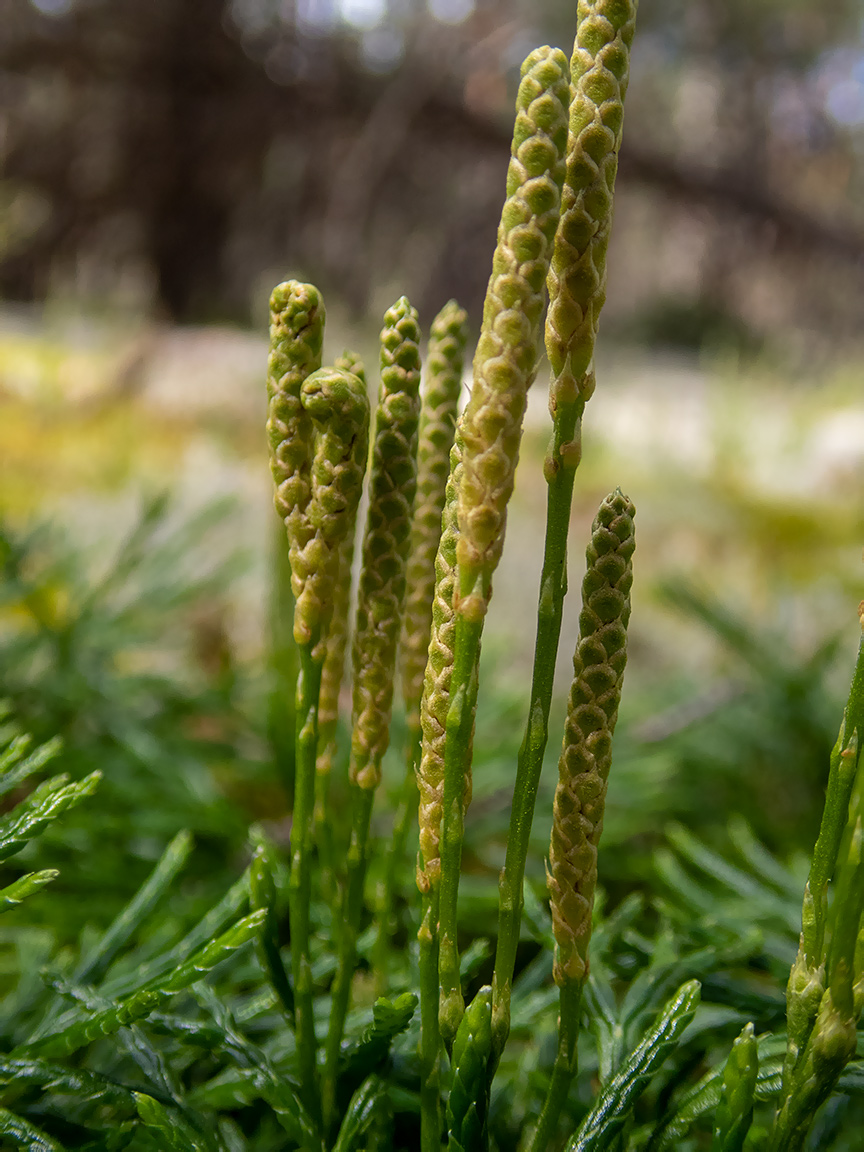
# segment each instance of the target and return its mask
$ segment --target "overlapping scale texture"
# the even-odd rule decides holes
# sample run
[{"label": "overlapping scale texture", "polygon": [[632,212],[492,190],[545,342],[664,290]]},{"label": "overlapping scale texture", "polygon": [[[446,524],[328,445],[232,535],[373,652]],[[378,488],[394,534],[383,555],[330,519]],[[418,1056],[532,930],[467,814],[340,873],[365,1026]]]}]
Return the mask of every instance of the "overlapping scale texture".
[{"label": "overlapping scale texture", "polygon": [[595,519],[587,555],[587,569],[582,588],[583,608],[580,617],[580,638],[574,656],[574,670],[555,798],[548,873],[548,882],[556,948],[554,973],[557,984],[583,979],[587,972],[587,953],[597,872],[597,848],[601,833],[612,744],[626,659],[626,628],[629,620],[635,509],[627,497],[618,490],[604,500]]},{"label": "overlapping scale texture", "polygon": [[454,439],[467,336],[467,313],[454,301],[449,301],[431,325],[426,365],[426,385],[421,411],[418,451],[418,481],[407,580],[408,585],[401,657],[402,685],[409,725],[417,722],[429,644],[435,578],[435,559],[442,530],[442,516],[449,470],[449,458]]},{"label": "overlapping scale texture", "polygon": [[369,406],[365,385],[352,373],[335,368],[322,368],[308,376],[301,388],[301,404],[316,429],[315,450],[311,471],[311,497],[307,506],[308,537],[302,548],[295,548],[297,568],[302,577],[295,604],[295,638],[302,644],[318,634],[319,639],[314,656],[323,660],[344,539],[353,531],[366,466],[368,447]]},{"label": "overlapping scale texture", "polygon": [[311,417],[304,411],[300,396],[303,381],[321,365],[325,312],[322,298],[315,286],[291,280],[278,285],[270,296],[270,347],[267,378],[268,406],[267,434],[270,451],[270,464],[275,486],[274,503],[288,533],[294,596],[299,596],[306,573],[301,564],[299,554],[312,533],[306,514],[312,488],[311,473],[314,433]]},{"label": "overlapping scale texture", "polygon": [[567,148],[566,177],[562,195],[561,216],[548,281],[550,304],[546,321],[546,345],[553,375],[552,408],[560,400],[588,399],[595,385],[591,368],[600,312],[605,301],[607,252],[612,222],[612,205],[622,134],[624,103],[628,80],[630,51],[635,27],[637,0],[578,0],[578,30],[570,66],[573,92]]},{"label": "overlapping scale texture", "polygon": [[[538,336],[544,301],[544,290],[560,208],[570,91],[567,60],[562,51],[546,47],[535,50],[523,64],[505,201],[484,309],[483,323],[475,357],[472,393],[464,415],[464,470],[458,497],[458,560],[469,581],[475,573],[483,573],[488,581],[499,559],[503,543],[507,503],[512,491],[528,389],[536,373]],[[469,596],[457,604],[457,610],[482,617],[488,598],[488,590],[478,598]]]},{"label": "overlapping scale texture", "polygon": [[491,1046],[491,987],[481,988],[465,1012],[454,1040],[452,1061],[453,1075],[447,1106],[448,1148],[455,1152],[469,1152],[486,1146],[486,1108],[488,1065]]},{"label": "overlapping scale texture", "polygon": [[[319,704],[319,724],[322,730],[326,730],[337,722],[339,697],[343,677],[348,634],[348,619],[350,602],[351,576],[356,534],[353,522],[341,543],[337,574],[333,596],[333,609],[327,636],[326,652],[323,666]],[[353,373],[365,386],[366,380],[362,359],[356,353],[346,350],[334,363],[334,367]],[[328,758],[333,750],[326,745],[320,750],[319,758]]]},{"label": "overlapping scale texture", "polygon": [[440,832],[442,816],[446,719],[449,707],[455,632],[454,598],[456,575],[456,548],[458,536],[457,511],[457,493],[462,474],[461,438],[457,429],[456,439],[450,454],[450,474],[447,482],[441,535],[435,562],[435,580],[431,631],[421,704],[421,720],[423,739],[420,763],[417,774],[419,797],[420,858],[417,877],[418,887],[426,893],[440,879]]},{"label": "overlapping scale texture", "polygon": [[353,694],[352,780],[363,788],[375,788],[380,780],[380,762],[388,745],[395,663],[405,599],[407,558],[416,485],[416,466],[420,372],[418,315],[404,296],[385,315],[381,339],[381,384],[377,409],[368,515],[364,538],[356,627],[353,646],[354,689]]}]

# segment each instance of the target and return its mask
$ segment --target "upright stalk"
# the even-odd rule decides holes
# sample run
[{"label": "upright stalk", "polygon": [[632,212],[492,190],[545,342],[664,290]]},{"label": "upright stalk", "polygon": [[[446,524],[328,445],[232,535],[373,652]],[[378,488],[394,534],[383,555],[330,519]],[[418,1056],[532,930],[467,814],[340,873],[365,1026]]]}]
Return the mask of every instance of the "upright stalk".
[{"label": "upright stalk", "polygon": [[561,213],[548,281],[550,303],[546,324],[546,346],[553,377],[550,393],[553,435],[544,470],[547,483],[547,517],[530,706],[525,735],[519,753],[505,863],[499,882],[499,929],[493,983],[493,1063],[498,1061],[509,1033],[510,997],[522,915],[524,874],[539,780],[548,737],[548,722],[567,577],[567,542],[575,471],[581,459],[581,425],[585,404],[594,391],[593,357],[600,312],[605,301],[606,257],[612,222],[612,206],[637,0],[579,0],[577,33],[570,67],[573,88]]},{"label": "upright stalk", "polygon": [[314,1024],[313,986],[309,945],[312,884],[313,826],[315,766],[318,737],[318,703],[321,679],[321,663],[313,654],[321,636],[317,629],[307,642],[299,645],[301,668],[297,689],[296,712],[295,790],[291,838],[291,864],[288,889],[291,930],[291,958],[295,995],[295,1030],[299,1078],[304,1102],[311,1115],[320,1123],[321,1115],[316,1063],[317,1041]]},{"label": "upright stalk", "polygon": [[617,490],[602,503],[593,525],[582,592],[583,605],[580,617],[580,637],[574,656],[574,677],[571,688],[554,805],[548,877],[555,946],[553,974],[559,989],[558,1049],[548,1093],[529,1152],[544,1152],[554,1141],[558,1120],[576,1070],[579,1012],[583,985],[588,973],[588,956],[597,873],[597,850],[602,827],[613,734],[617,717],[626,658],[626,631],[629,620],[635,511],[631,502]]},{"label": "upright stalk", "polygon": [[405,599],[407,558],[415,492],[420,370],[418,316],[404,296],[386,313],[381,338],[381,383],[376,417],[368,515],[364,538],[353,654],[353,726],[350,764],[352,825],[347,862],[347,877],[341,909],[338,965],[333,987],[324,1076],[324,1116],[327,1127],[333,1121],[340,1050],[356,959],[356,945],[362,913],[371,816],[375,792],[380,782],[382,759],[388,745],[396,657]]},{"label": "upright stalk", "polygon": [[[339,699],[344,676],[350,604],[351,580],[356,531],[353,522],[349,527],[340,547],[338,574],[334,587],[332,616],[328,633],[322,675],[319,709],[319,735],[316,768],[314,825],[319,862],[321,891],[326,900],[333,906],[336,891],[333,840],[332,812],[328,812],[328,800],[333,767],[336,753],[336,737],[339,715]],[[352,373],[366,386],[366,377],[362,361],[356,353],[346,350],[335,362],[335,367]]]},{"label": "upright stalk", "polygon": [[434,319],[430,331],[419,429],[416,502],[407,572],[407,594],[400,656],[402,689],[406,718],[406,772],[390,845],[387,853],[379,910],[379,932],[375,967],[383,990],[389,953],[395,929],[395,897],[397,878],[404,862],[408,837],[417,809],[417,788],[414,775],[418,772],[422,739],[421,702],[429,645],[435,587],[435,560],[441,536],[450,453],[453,443],[464,368],[464,353],[467,340],[467,313],[451,299]]},{"label": "upright stalk", "polygon": [[535,50],[524,62],[516,106],[516,118],[504,205],[475,360],[471,396],[460,423],[463,473],[456,494],[459,535],[456,550],[452,678],[446,710],[441,821],[439,937],[440,1027],[445,1042],[452,1045],[464,1008],[460,986],[457,932],[457,907],[464,815],[470,797],[472,749],[480,642],[495,569],[503,548],[507,504],[512,493],[528,390],[536,372],[538,339],[544,301],[544,286],[559,216],[570,96],[566,57],[558,50],[546,47]]},{"label": "upright stalk", "polygon": [[311,656],[320,639],[320,623],[298,619],[299,603],[307,574],[302,551],[314,534],[308,515],[312,488],[311,471],[315,426],[301,401],[302,384],[320,366],[325,312],[319,292],[312,286],[289,281],[274,288],[271,298],[270,351],[267,382],[269,403],[267,431],[275,490],[274,503],[287,533],[294,600],[294,634],[300,661],[295,707],[295,766],[289,904],[292,927],[292,965],[295,990],[295,1026],[302,1097],[310,1114],[321,1119],[315,1060],[315,1040],[308,944],[311,883],[311,829],[320,667]]},{"label": "upright stalk", "polygon": [[439,951],[438,934],[440,883],[440,841],[444,770],[444,753],[453,661],[454,593],[456,564],[457,518],[457,493],[462,474],[461,444],[458,434],[450,455],[450,473],[446,485],[442,529],[435,564],[435,582],[430,640],[421,701],[422,747],[417,772],[417,785],[419,793],[419,853],[417,880],[422,900],[421,925],[418,933],[421,1022],[420,1054],[421,1152],[440,1152],[441,1136],[439,998]]},{"label": "upright stalk", "polygon": [[293,636],[293,600],[288,538],[283,523],[274,516],[270,572],[268,627],[268,653],[269,681],[267,707],[267,735],[277,774],[285,789],[289,805],[293,807],[295,760],[296,703],[295,698],[297,680],[299,672],[299,654]]},{"label": "upright stalk", "polygon": [[311,1116],[320,1123],[321,1109],[317,1075],[310,946],[310,918],[315,784],[321,678],[342,542],[355,520],[367,458],[369,405],[364,384],[354,374],[337,369],[313,369],[319,360],[325,311],[318,295],[312,287],[291,282],[275,289],[271,302],[272,311],[268,433],[271,449],[271,467],[276,485],[275,504],[287,527],[295,603],[293,632],[301,656],[297,692],[295,803],[293,812],[289,890],[292,966],[295,989],[295,1025],[301,1097]]}]

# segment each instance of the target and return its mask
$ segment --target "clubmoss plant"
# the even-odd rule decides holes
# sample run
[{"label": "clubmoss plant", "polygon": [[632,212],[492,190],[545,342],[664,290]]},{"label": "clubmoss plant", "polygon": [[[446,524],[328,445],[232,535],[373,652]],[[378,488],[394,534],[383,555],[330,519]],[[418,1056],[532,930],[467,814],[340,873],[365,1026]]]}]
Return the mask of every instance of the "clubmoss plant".
[{"label": "clubmoss plant", "polygon": [[407,594],[400,656],[402,692],[406,721],[406,775],[385,869],[379,913],[379,972],[383,974],[387,963],[387,953],[395,928],[393,921],[397,873],[404,863],[406,843],[417,813],[417,777],[422,744],[421,704],[430,639],[436,582],[435,561],[442,533],[442,520],[464,368],[464,354],[467,341],[467,313],[452,299],[441,309],[431,326],[428,346],[425,389],[422,400],[417,453],[417,488],[407,575]]},{"label": "clubmoss plant", "polygon": [[453,661],[445,732],[438,932],[441,1030],[446,1043],[452,1043],[463,1011],[457,937],[457,911],[464,815],[470,792],[470,773],[481,637],[495,570],[503,547],[507,504],[512,493],[528,390],[536,373],[545,284],[559,215],[570,96],[566,57],[559,49],[539,48],[526,59],[516,102],[516,118],[504,204],[474,363],[473,388],[459,427],[462,474],[456,490],[456,572],[453,595]]},{"label": "clubmoss plant", "polygon": [[[279,690],[294,669],[296,708],[285,707],[278,736],[284,766],[286,718],[294,716],[292,820],[250,830],[248,868],[212,907],[199,908],[202,872],[178,893],[174,886],[193,857],[192,836],[172,825],[161,857],[132,899],[73,931],[37,917],[57,888],[54,849],[64,846],[63,903],[92,911],[92,881],[70,882],[66,861],[84,857],[104,868],[104,812],[60,840],[62,825],[85,818],[99,774],[44,778],[57,741],[32,750],[0,703],[0,970],[0,1144],[4,1148],[216,1152],[490,1152],[804,1152],[804,1148],[857,1152],[864,1078],[859,1022],[864,1001],[864,634],[839,738],[829,758],[824,812],[801,909],[801,878],[734,817],[725,847],[708,847],[688,827],[672,827],[656,854],[615,845],[641,882],[619,903],[601,889],[606,853],[598,850],[610,779],[644,780],[656,763],[611,762],[627,644],[635,508],[618,488],[601,503],[590,537],[569,703],[554,798],[545,903],[538,856],[524,883],[566,586],[567,534],[585,403],[590,395],[635,2],[580,0],[570,83],[563,54],[549,47],[531,54],[523,70],[506,199],[466,412],[456,421],[465,319],[450,303],[432,325],[424,414],[419,421],[420,326],[404,297],[386,314],[351,663],[352,716],[340,716],[356,515],[369,454],[369,399],[360,361],[349,354],[322,368],[324,308],[316,288],[290,281],[274,291],[268,429],[277,509],[292,570],[292,596],[276,596]],[[463,823],[471,791],[480,637],[501,550],[527,392],[537,366],[545,277],[549,296],[545,347],[551,371],[552,442],[545,464],[548,515],[527,730],[515,768],[509,838],[498,893],[459,890]],[[16,660],[33,666],[16,691],[25,705],[68,717],[86,686],[112,721],[101,746],[109,786],[121,743],[146,751],[145,722],[119,724],[107,664],[89,658],[104,638],[97,593],[121,584],[162,515],[155,501],[109,577],[77,613],[54,612],[56,568],[37,578],[25,546],[0,525],[1,677]],[[416,887],[401,863],[413,822],[380,808],[400,655],[406,713],[406,797],[418,810]],[[807,675],[782,681],[782,721],[802,705],[801,684],[826,665],[810,662]],[[349,812],[326,786],[332,767],[349,778]],[[333,749],[338,724],[351,736],[347,763]],[[491,985],[485,931],[499,923]],[[70,742],[97,714],[92,705],[69,725]],[[134,830],[148,846],[151,811],[142,807]],[[742,631],[709,607],[702,612],[740,640]],[[168,688],[147,717],[179,707]],[[46,648],[65,654],[50,677]],[[576,1067],[583,1028],[593,1041]],[[72,676],[68,654],[77,650],[83,670]]]},{"label": "clubmoss plant", "polygon": [[[281,286],[275,299],[270,391],[273,471],[294,565],[295,634],[300,650],[296,789],[290,875],[291,971],[282,961],[272,909],[278,894],[272,850],[259,842],[250,874],[257,949],[283,1017],[295,1033],[299,1144],[307,1148],[392,1147],[395,1136],[387,1063],[394,1040],[409,1028],[420,993],[416,1073],[405,1073],[417,1092],[420,1152],[489,1148],[496,1119],[495,1076],[515,1076],[507,1054],[515,1003],[527,1003],[517,963],[530,835],[544,757],[567,578],[568,533],[585,408],[595,388],[593,356],[606,287],[606,264],[636,0],[580,0],[572,60],[548,46],[531,53],[522,68],[506,193],[466,408],[457,419],[466,315],[453,301],[433,321],[421,418],[418,314],[403,297],[385,316],[366,523],[352,646],[351,833],[341,852],[332,842],[327,791],[346,643],[353,527],[331,530],[333,468],[363,420],[353,414],[341,432],[315,389],[348,389],[360,412],[364,383],[356,358],[321,370],[321,298],[310,286]],[[521,1150],[621,1150],[638,1133],[638,1146],[661,1152],[702,1121],[715,1150],[738,1152],[759,1140],[774,1152],[802,1149],[817,1110],[841,1082],[854,1055],[864,992],[862,925],[864,881],[864,795],[857,752],[864,697],[861,658],[830,771],[825,813],[806,892],[800,949],[788,982],[788,1038],[758,1033],[754,1018],[702,1079],[678,1097],[673,1079],[655,1100],[651,1087],[669,1061],[682,1068],[679,1042],[703,998],[700,977],[743,955],[741,940],[679,952],[664,927],[651,946],[634,928],[639,901],[626,903],[595,931],[598,854],[627,649],[635,508],[618,488],[602,502],[592,528],[548,856],[549,921],[532,894],[531,932],[552,951],[551,974],[558,996],[555,1059],[527,1080],[535,1109],[522,1117]],[[540,327],[548,293],[545,344],[550,371],[551,442],[546,456],[547,516],[532,685],[515,779],[505,862],[499,882],[498,933],[492,979],[464,1007],[463,982],[476,958],[460,955],[457,929],[464,817],[470,800],[480,644],[496,568],[502,553],[527,397],[539,364]],[[352,993],[391,992],[400,986],[398,879],[410,827],[406,813],[419,799],[417,883],[420,901],[417,957],[401,996],[376,1000],[371,1026],[352,1034]],[[389,845],[376,852],[373,818],[400,659],[406,718],[406,780]],[[335,881],[340,890],[332,939],[312,941],[310,868],[317,855],[325,896]],[[574,1100],[579,1032],[587,1015],[594,1031],[599,1085],[590,1103]],[[620,998],[621,964],[610,960],[612,942],[623,937],[648,951],[642,973]],[[313,1011],[312,953],[330,1019],[323,1061],[319,1060]],[[682,833],[669,838],[698,864],[711,856]],[[651,1097],[659,1114],[640,1129],[633,1126],[636,1104]],[[742,872],[720,866],[719,876],[767,900]],[[308,803],[316,756],[318,786],[314,845]],[[352,485],[359,487],[364,449],[351,441]],[[378,856],[377,894],[366,893],[368,866]],[[767,854],[742,841],[747,858],[764,868]],[[693,891],[667,860],[666,869],[682,892]],[[776,1114],[767,1116],[763,1103],[777,1098]],[[367,906],[378,920],[363,931]],[[493,1137],[503,1149],[506,1124]]]},{"label": "clubmoss plant", "polygon": [[339,963],[334,984],[326,1053],[324,1086],[325,1120],[333,1118],[339,1056],[356,957],[356,939],[360,924],[368,857],[370,824],[374,797],[381,778],[381,762],[387,749],[394,687],[394,670],[405,602],[406,570],[417,476],[417,443],[420,401],[420,364],[418,315],[404,296],[385,315],[381,338],[381,383],[376,411],[368,512],[364,536],[356,624],[352,652],[353,674],[352,734],[350,764],[352,825],[341,914]]},{"label": "clubmoss plant", "polygon": [[594,521],[582,589],[583,607],[580,617],[580,637],[574,656],[574,677],[571,688],[554,805],[548,869],[548,881],[555,948],[553,975],[559,990],[558,1052],[544,1107],[531,1146],[537,1152],[549,1146],[576,1069],[578,1029],[582,992],[589,965],[588,953],[597,876],[597,850],[602,828],[614,730],[617,719],[626,655],[627,626],[629,621],[635,508],[618,490],[604,501]]},{"label": "clubmoss plant", "polygon": [[[799,950],[787,985],[787,1051],[783,1070],[782,1101],[770,1144],[772,1152],[794,1152],[803,1147],[817,1109],[827,1099],[856,1049],[858,1024],[864,1005],[864,855],[862,848],[862,820],[864,816],[864,781],[861,770],[860,734],[864,731],[864,638],[862,634],[857,665],[837,742],[832,752],[824,812],[805,891]],[[864,601],[859,607],[859,619],[864,633]],[[829,888],[834,890],[829,904]]]},{"label": "clubmoss plant", "polygon": [[636,0],[579,0],[577,30],[570,66],[572,90],[560,224],[557,230],[548,281],[549,303],[544,340],[551,370],[550,398],[553,432],[544,470],[548,487],[546,529],[529,718],[519,756],[506,859],[500,882],[499,927],[493,986],[493,1046],[499,1054],[509,1032],[509,1001],[521,920],[523,878],[540,774],[548,737],[548,723],[564,599],[567,589],[567,542],[575,472],[581,458],[581,425],[585,404],[594,391],[593,356],[600,312],[605,301],[606,257],[612,221],[612,206],[637,6]]},{"label": "clubmoss plant", "polygon": [[[345,671],[351,600],[351,580],[357,528],[353,522],[348,527],[341,541],[337,575],[333,591],[332,614],[328,630],[322,674],[319,704],[319,748],[316,763],[315,818],[316,840],[321,857],[322,887],[332,898],[333,879],[332,838],[327,809],[330,780],[336,752],[336,736],[339,714],[339,698]],[[347,350],[335,360],[335,368],[352,373],[365,387],[366,375],[362,361],[357,353]]]},{"label": "clubmoss plant", "polygon": [[294,597],[294,634],[299,650],[301,668],[297,691],[295,785],[290,888],[296,1033],[304,1105],[313,1117],[321,1118],[310,953],[310,918],[316,765],[318,753],[318,714],[322,672],[344,537],[353,530],[366,465],[369,407],[364,381],[344,369],[318,369],[323,331],[323,305],[315,288],[290,282],[275,289],[271,301],[271,374],[269,379],[271,468],[276,482],[276,506],[285,523],[290,546]]}]

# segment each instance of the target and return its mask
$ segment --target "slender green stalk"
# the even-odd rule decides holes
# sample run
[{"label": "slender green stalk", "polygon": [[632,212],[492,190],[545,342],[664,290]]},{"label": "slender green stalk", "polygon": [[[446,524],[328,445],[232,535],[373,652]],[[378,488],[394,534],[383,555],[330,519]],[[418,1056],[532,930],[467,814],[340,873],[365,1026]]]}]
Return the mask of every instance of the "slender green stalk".
[{"label": "slender green stalk", "polygon": [[493,984],[493,1054],[497,1061],[509,1032],[509,1002],[521,921],[523,880],[539,779],[548,736],[548,722],[567,577],[567,540],[575,472],[581,458],[581,423],[585,405],[594,390],[593,357],[600,312],[605,301],[606,257],[612,221],[612,205],[637,0],[579,0],[577,33],[570,67],[573,89],[561,214],[548,281],[550,304],[546,324],[546,346],[553,377],[550,394],[553,435],[544,470],[548,486],[546,529],[529,718],[519,756],[505,863],[499,885],[499,930]]},{"label": "slender green stalk", "polygon": [[444,770],[444,752],[453,660],[454,596],[458,531],[457,514],[457,493],[462,474],[461,443],[458,432],[450,456],[450,473],[446,485],[442,529],[435,564],[435,583],[430,641],[421,702],[422,747],[417,772],[417,784],[419,795],[419,852],[417,880],[422,899],[421,926],[418,934],[421,1005],[421,1040],[420,1044],[421,1084],[421,1152],[440,1152],[442,1122],[441,1117],[439,1077],[440,1058],[439,1007],[439,952],[438,927],[440,896],[440,841]]},{"label": "slender green stalk", "polygon": [[577,1069],[579,1019],[581,1010],[582,982],[569,982],[559,990],[558,1044],[549,1086],[537,1126],[531,1136],[528,1152],[543,1152],[553,1144],[561,1112],[572,1085]]},{"label": "slender green stalk", "polygon": [[451,697],[446,720],[441,842],[440,846],[441,872],[439,899],[439,979],[440,989],[439,1028],[446,1045],[452,1045],[465,1009],[461,987],[457,927],[458,897],[465,812],[470,798],[470,771],[478,682],[478,670],[483,620],[465,621],[457,612],[456,617]]},{"label": "slender green stalk", "polygon": [[332,1123],[340,1048],[356,959],[356,944],[362,912],[371,816],[375,792],[380,782],[382,758],[388,746],[395,664],[405,599],[407,558],[415,491],[420,369],[418,316],[404,296],[386,313],[381,338],[381,382],[376,420],[368,515],[364,539],[353,653],[353,724],[350,769],[352,805],[352,827],[347,862],[347,879],[341,908],[338,967],[333,987],[324,1076],[324,1123]]},{"label": "slender green stalk", "polygon": [[588,971],[588,956],[597,873],[597,851],[602,828],[613,735],[617,717],[626,658],[626,631],[629,620],[635,508],[618,490],[604,500],[594,521],[582,589],[583,608],[580,617],[580,638],[574,656],[574,677],[571,688],[554,805],[548,876],[555,949],[553,972],[560,995],[558,1049],[552,1079],[537,1129],[530,1147],[533,1152],[542,1152],[554,1138],[558,1120],[576,1070],[579,1012],[582,990]]},{"label": "slender green stalk", "polygon": [[291,932],[291,959],[295,998],[295,1029],[301,1097],[308,1111],[319,1123],[321,1114],[316,1063],[317,1041],[314,1024],[313,983],[310,953],[310,911],[312,888],[313,823],[315,766],[318,737],[317,711],[321,676],[321,662],[312,656],[320,634],[316,631],[299,647],[301,666],[296,703],[297,726],[295,760],[295,791],[291,838],[291,867],[289,877],[289,901]]},{"label": "slender green stalk", "polygon": [[440,1036],[438,1018],[438,964],[439,956],[437,926],[439,901],[437,884],[423,892],[423,918],[418,935],[419,953],[419,976],[421,1003],[420,1082],[421,1130],[420,1152],[440,1152],[442,1127],[440,1089]]},{"label": "slender green stalk", "polygon": [[321,677],[342,540],[354,522],[366,463],[369,407],[364,384],[351,373],[337,369],[316,369],[323,335],[323,303],[312,287],[291,282],[277,287],[272,296],[271,351],[268,389],[270,400],[268,427],[276,506],[285,523],[289,541],[294,599],[294,634],[300,657],[296,712],[295,795],[292,826],[289,901],[292,934],[291,948],[295,998],[295,1026],[301,1099],[315,1120],[321,1117],[317,1072],[310,948],[310,917],[314,803]]},{"label": "slender green stalk", "polygon": [[457,570],[453,605],[455,613],[452,674],[445,726],[439,922],[440,1028],[445,1042],[452,1043],[464,1009],[460,985],[457,931],[457,910],[464,814],[470,794],[470,775],[480,642],[495,569],[503,548],[507,504],[512,493],[528,389],[535,376],[544,290],[559,213],[567,133],[566,116],[570,96],[566,59],[560,50],[546,47],[535,50],[524,62],[516,106],[516,118],[504,205],[475,360],[471,396],[460,423],[463,471],[456,495],[459,532],[456,548]]},{"label": "slender green stalk", "polygon": [[295,688],[299,670],[299,657],[293,635],[293,621],[294,603],[291,585],[290,547],[284,524],[275,516],[273,522],[273,539],[270,567],[270,579],[268,625],[268,660],[270,679],[268,695],[267,734],[277,773],[286,791],[289,805],[293,807],[295,739]]},{"label": "slender green stalk", "polygon": [[391,952],[398,927],[396,912],[396,892],[399,875],[405,864],[409,837],[416,820],[418,791],[415,778],[421,750],[422,732],[418,725],[416,729],[408,727],[405,755],[405,774],[397,803],[391,838],[385,850],[384,875],[380,887],[378,903],[378,932],[375,951],[375,969],[379,990],[382,995],[387,988]]},{"label": "slender green stalk", "polygon": [[417,788],[414,777],[418,770],[422,743],[421,702],[429,646],[435,584],[435,560],[441,536],[450,453],[454,440],[467,337],[467,313],[452,299],[441,310],[431,325],[426,365],[426,381],[421,410],[418,443],[417,489],[407,574],[407,594],[400,656],[402,688],[406,717],[406,773],[386,861],[379,910],[379,929],[376,969],[383,988],[386,983],[387,958],[396,927],[394,913],[397,877],[403,865],[408,838],[417,808]]}]

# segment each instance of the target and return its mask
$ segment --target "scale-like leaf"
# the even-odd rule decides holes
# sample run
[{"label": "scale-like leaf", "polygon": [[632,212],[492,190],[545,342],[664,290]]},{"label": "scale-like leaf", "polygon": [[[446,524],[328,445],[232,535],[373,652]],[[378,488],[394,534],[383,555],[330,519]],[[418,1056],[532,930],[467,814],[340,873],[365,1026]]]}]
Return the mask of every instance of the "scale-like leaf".
[{"label": "scale-like leaf", "polygon": [[108,1107],[115,1113],[128,1114],[134,1106],[133,1093],[128,1089],[108,1079],[101,1074],[78,1068],[71,1068],[39,1059],[22,1059],[0,1058],[0,1085],[4,1086],[14,1084],[18,1089],[27,1084],[35,1086],[45,1092],[76,1097],[95,1107]]},{"label": "scale-like leaf", "polygon": [[758,1047],[752,1023],[748,1023],[742,1033],[734,1042],[723,1071],[723,1083],[715,1114],[714,1147],[715,1152],[741,1152],[752,1122],[754,1100],[759,1066]]},{"label": "scale-like leaf", "polygon": [[147,1128],[159,1133],[160,1145],[171,1152],[213,1152],[214,1145],[210,1140],[206,1140],[184,1123],[180,1117],[165,1107],[152,1097],[143,1093],[134,1093],[139,1116]]},{"label": "scale-like leaf", "polygon": [[59,876],[59,871],[51,869],[26,874],[11,884],[0,890],[0,913],[6,912],[18,906],[23,900],[37,892]]},{"label": "scale-like leaf", "polygon": [[251,905],[254,910],[262,910],[265,914],[256,942],[256,948],[262,968],[267,976],[289,1020],[293,1025],[294,1015],[294,994],[290,979],[282,959],[278,941],[278,929],[275,905],[276,891],[270,845],[261,838],[256,848],[249,870]]},{"label": "scale-like leaf", "polygon": [[248,880],[244,874],[229,890],[226,894],[183,939],[170,949],[129,972],[106,981],[102,991],[116,998],[126,996],[135,991],[152,985],[165,973],[171,972],[197,952],[235,920],[246,905],[249,897]]},{"label": "scale-like leaf", "polygon": [[79,983],[98,983],[110,966],[116,956],[133,936],[167,890],[187,860],[192,847],[192,836],[186,831],[181,831],[169,844],[153,871],[126,907],[122,910],[102,936],[81,960],[75,973],[74,980]]},{"label": "scale-like leaf", "polygon": [[56,1058],[66,1056],[102,1037],[108,1036],[146,1016],[163,1002],[167,997],[153,990],[144,990],[121,1002],[93,1013],[84,1019],[76,1021],[59,1031],[19,1046],[11,1055],[18,1058],[32,1056],[52,1057]]},{"label": "scale-like leaf", "polygon": [[38,787],[27,799],[0,822],[0,860],[4,860],[18,852],[32,839],[41,834],[52,820],[94,792],[101,778],[101,773],[97,771],[77,782],[68,783],[68,776],[63,775],[51,779]]},{"label": "scale-like leaf", "polygon": [[608,1149],[624,1125],[637,1099],[647,1087],[651,1078],[674,1048],[680,1035],[692,1018],[699,1003],[700,983],[693,980],[684,984],[667,1003],[657,1023],[646,1035],[627,1060],[621,1070],[610,1082],[567,1146],[567,1152],[603,1152]]},{"label": "scale-like leaf", "polygon": [[189,986],[230,956],[240,947],[255,937],[265,919],[266,911],[260,910],[246,916],[184,962],[171,974],[154,982],[160,991],[173,993]]},{"label": "scale-like leaf", "polygon": [[386,1101],[386,1085],[378,1076],[370,1075],[353,1095],[340,1128],[339,1133],[333,1152],[357,1152],[361,1147],[361,1141],[366,1134],[378,1111]]},{"label": "scale-like leaf", "polygon": [[55,738],[29,751],[33,739],[27,734],[14,737],[0,755],[0,798],[18,787],[25,779],[39,771],[51,760],[56,757],[62,746],[60,739]]},{"label": "scale-like leaf", "polygon": [[448,1134],[448,1148],[455,1152],[480,1152],[488,1146],[487,1127],[487,1081],[491,1042],[492,990],[484,985],[466,1010],[458,1029],[453,1047],[451,1091],[447,1102],[446,1115]]},{"label": "scale-like leaf", "polygon": [[[720,1099],[723,1081],[723,1066],[713,1069],[679,1099],[675,1107],[656,1127],[648,1146],[648,1152],[672,1152],[696,1120],[713,1112]],[[779,1094],[783,1060],[786,1047],[785,1035],[764,1037],[759,1041],[758,1050],[759,1063],[754,1094],[757,1100],[771,1100]]]},{"label": "scale-like leaf", "polygon": [[118,1003],[91,1013],[86,1019],[76,1021],[57,1032],[39,1038],[19,1047],[13,1055],[19,1056],[30,1055],[57,1056],[68,1055],[102,1036],[106,1036],[145,1017],[166,1003],[171,996],[194,983],[253,937],[260,925],[264,913],[258,912],[246,917],[205,947],[161,981],[152,981],[150,987],[144,988]]},{"label": "scale-like leaf", "polygon": [[392,1002],[385,998],[378,998],[373,1007],[373,1019],[356,1043],[347,1047],[342,1054],[346,1067],[355,1073],[368,1073],[379,1067],[387,1056],[394,1038],[408,1028],[418,1004],[418,997],[413,993],[404,993]]},{"label": "scale-like leaf", "polygon": [[64,1146],[54,1140],[28,1121],[3,1108],[0,1108],[0,1135],[3,1139],[3,1147],[10,1149],[21,1149],[27,1152],[66,1152]]}]

